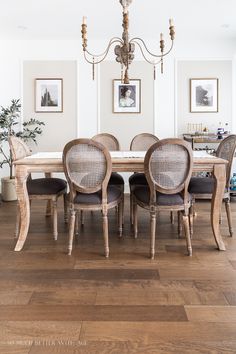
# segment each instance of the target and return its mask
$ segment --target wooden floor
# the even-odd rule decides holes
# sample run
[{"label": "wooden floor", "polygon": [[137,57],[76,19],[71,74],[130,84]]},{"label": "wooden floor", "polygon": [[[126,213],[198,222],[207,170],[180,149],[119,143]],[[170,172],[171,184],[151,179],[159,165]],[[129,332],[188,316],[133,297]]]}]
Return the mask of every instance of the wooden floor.
[{"label": "wooden floor", "polygon": [[51,219],[44,216],[44,203],[35,201],[32,206],[32,215],[29,236],[22,252],[14,252],[14,228],[16,207],[15,203],[3,203],[0,208],[0,353],[38,354],[49,353],[87,353],[131,354],[166,353],[236,353],[236,203],[232,202],[235,237],[229,238],[225,214],[223,211],[222,235],[227,247],[226,253],[217,251],[209,223],[210,202],[196,203],[197,215],[195,220],[192,258],[186,256],[185,239],[177,239],[177,225],[170,225],[169,213],[159,214],[156,241],[157,252],[155,261],[148,259],[149,245],[149,217],[146,211],[139,211],[139,238],[134,240],[129,224],[128,197],[126,201],[124,238],[118,239],[116,231],[116,216],[114,210],[110,214],[110,257],[107,261],[103,255],[102,225],[100,212],[85,215],[85,224],[78,239],[76,239],[71,257],[66,255],[67,237],[67,228],[63,222],[62,204],[59,209],[59,234],[58,241],[53,241]]}]

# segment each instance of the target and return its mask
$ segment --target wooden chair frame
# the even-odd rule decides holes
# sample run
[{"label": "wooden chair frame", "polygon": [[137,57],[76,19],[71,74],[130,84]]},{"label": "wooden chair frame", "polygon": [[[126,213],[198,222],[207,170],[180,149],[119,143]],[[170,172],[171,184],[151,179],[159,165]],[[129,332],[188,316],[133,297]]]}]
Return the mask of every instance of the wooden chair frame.
[{"label": "wooden chair frame", "polygon": [[[225,144],[230,140],[233,138],[235,139],[234,145],[228,159],[227,158],[228,163],[226,167],[226,183],[225,190],[223,198],[225,205],[226,212],[228,224],[230,236],[232,237],[233,235],[232,221],[232,217],[230,205],[230,175],[234,156],[236,147],[236,135],[232,134],[222,140],[217,149],[215,154],[217,157],[221,157],[221,154]],[[191,217],[192,219],[195,214],[194,208],[195,200],[198,199],[210,199],[212,198],[212,194],[202,193],[194,193],[192,194],[193,198],[193,206],[191,210]]]},{"label": "wooden chair frame", "polygon": [[[53,235],[55,240],[57,240],[58,234],[58,229],[57,225],[58,225],[57,201],[60,196],[63,196],[64,202],[64,219],[66,224],[68,222],[67,213],[67,187],[56,194],[30,194],[29,197],[30,202],[33,200],[47,200],[48,202],[46,210],[46,216],[50,216],[53,211]],[[12,156],[14,161],[31,155],[31,152],[27,145],[20,138],[13,136],[9,136],[9,144]],[[16,239],[18,237],[19,231],[20,223],[23,222],[20,218],[19,206],[17,206],[17,214],[15,234]],[[51,178],[51,174],[46,173],[46,178]],[[31,175],[29,175],[28,179],[31,179]]]},{"label": "wooden chair frame", "polygon": [[[109,256],[108,229],[108,210],[117,206],[119,213],[119,235],[122,236],[122,213],[123,193],[121,193],[119,198],[112,202],[108,203],[107,196],[107,189],[112,170],[112,163],[110,154],[107,148],[101,144],[91,139],[76,139],[71,141],[64,147],[63,154],[63,159],[64,171],[69,185],[70,193],[70,214],[69,237],[68,254],[71,255],[75,228],[75,218],[76,212],[86,210],[102,210],[103,226],[103,232],[105,253],[105,257]],[[88,188],[82,187],[72,182],[70,176],[68,172],[69,168],[68,167],[67,154],[72,147],[80,144],[86,144],[92,146],[101,151],[104,155],[106,162],[106,173],[102,183],[93,188]],[[78,192],[86,194],[94,193],[100,191],[101,189],[102,195],[102,200],[101,204],[84,204],[74,203],[74,199],[77,193]]]},{"label": "wooden chair frame", "polygon": [[[155,241],[156,219],[156,212],[164,210],[176,211],[180,211],[182,215],[182,219],[185,231],[188,254],[191,256],[192,254],[192,249],[190,236],[189,217],[189,209],[191,205],[191,200],[189,199],[188,186],[191,177],[193,165],[192,150],[187,142],[181,139],[172,138],[174,139],[165,139],[161,140],[150,147],[145,156],[144,165],[145,173],[150,191],[150,199],[148,204],[143,203],[143,202],[136,198],[134,193],[133,199],[134,203],[134,233],[136,238],[138,230],[137,223],[137,205],[150,211],[151,234],[150,241],[150,255],[153,260],[155,253]],[[170,144],[175,145],[182,146],[187,151],[188,155],[189,162],[188,171],[182,184],[175,188],[168,188],[164,189],[154,180],[150,171],[150,160],[154,151],[162,146]],[[163,194],[174,194],[181,193],[183,197],[183,204],[177,205],[169,205],[165,206],[156,204],[156,192],[159,192]]]},{"label": "wooden chair frame", "polygon": [[[159,138],[154,135],[150,133],[142,133],[140,134],[136,134],[138,135],[134,136],[130,144],[130,151],[137,151],[137,150],[134,145],[137,140],[137,139],[148,138],[152,139],[154,140],[153,144],[154,143],[159,141]],[[133,224],[134,218],[134,214],[133,197],[133,189],[131,184],[130,187],[130,222],[132,226]],[[150,147],[152,144],[149,146]]]}]

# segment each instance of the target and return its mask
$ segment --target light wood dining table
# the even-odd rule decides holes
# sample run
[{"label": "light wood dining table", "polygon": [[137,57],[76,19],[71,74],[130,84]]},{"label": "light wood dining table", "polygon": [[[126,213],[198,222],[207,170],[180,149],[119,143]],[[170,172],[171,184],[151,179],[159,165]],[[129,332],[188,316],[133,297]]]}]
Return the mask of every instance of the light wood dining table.
[{"label": "light wood dining table", "polygon": [[[30,220],[30,206],[26,183],[28,175],[35,172],[52,173],[63,172],[62,153],[60,152],[40,152],[14,162],[15,167],[16,187],[16,191],[19,205],[21,221],[20,225],[19,234],[14,251],[21,251],[27,238]],[[218,250],[225,250],[225,246],[221,235],[219,222],[226,178],[226,168],[227,161],[210,155],[205,152],[199,151],[193,151],[193,172],[211,172],[216,181],[211,203],[211,224],[213,233]],[[115,151],[111,152],[112,164],[112,170],[115,172],[144,172],[144,161],[145,151]]]}]

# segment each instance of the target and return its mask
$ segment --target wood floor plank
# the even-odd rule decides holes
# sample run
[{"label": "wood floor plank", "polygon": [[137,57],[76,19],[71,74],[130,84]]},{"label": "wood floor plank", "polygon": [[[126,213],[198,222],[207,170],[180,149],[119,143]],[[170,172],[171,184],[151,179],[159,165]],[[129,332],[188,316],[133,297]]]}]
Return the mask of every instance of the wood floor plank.
[{"label": "wood floor plank", "polygon": [[22,345],[26,344],[30,347],[34,341],[41,341],[45,343],[52,341],[67,341],[69,340],[74,341],[78,341],[80,337],[81,323],[80,321],[50,321],[46,320],[42,321],[40,319],[33,321],[24,321],[20,320],[8,321],[0,321],[0,343],[5,343],[9,341],[13,343],[19,341]]},{"label": "wood floor plank", "polygon": [[186,305],[185,308],[189,321],[194,322],[215,322],[226,323],[224,322],[230,323],[235,322],[236,324],[236,307],[234,306],[190,306]]},{"label": "wood floor plank", "polygon": [[68,290],[64,288],[63,290],[53,291],[37,291],[33,292],[30,301],[30,305],[91,305],[95,304],[97,294],[96,290],[88,290],[84,289],[76,290],[72,289]]},{"label": "wood floor plank", "polygon": [[219,343],[225,341],[233,342],[236,346],[235,332],[236,334],[236,323],[204,323],[195,322],[197,323],[189,322],[144,322],[146,323],[138,322],[96,322],[83,322],[80,339],[87,341],[95,340],[114,341],[131,341],[135,342],[138,341],[147,343],[151,343],[157,341],[188,341],[192,343],[201,343],[214,341]]},{"label": "wood floor plank", "polygon": [[13,342],[12,344],[10,340],[8,343],[9,344],[0,344],[0,353],[5,354],[29,354],[31,346],[18,345]]},{"label": "wood floor plank", "polygon": [[231,305],[236,306],[236,291],[234,292],[227,291],[223,293],[225,294],[224,295],[227,300],[230,306]]},{"label": "wood floor plank", "polygon": [[184,304],[193,305],[228,305],[227,300],[223,293],[219,292],[201,292],[196,290],[196,289],[180,291],[171,289],[161,290],[152,289],[151,291],[146,289],[137,289],[130,297],[130,290],[126,289],[119,289],[118,293],[116,289],[98,289],[96,300],[96,305],[186,305]]},{"label": "wood floor plank", "polygon": [[64,269],[36,270],[27,269],[23,270],[18,270],[8,269],[0,272],[0,279],[12,279],[14,280],[19,279],[27,281],[27,279],[31,279],[35,277],[40,280],[41,279],[80,279],[102,281],[116,280],[127,279],[131,280],[152,279],[159,279],[159,275],[158,270],[150,269],[86,269]]},{"label": "wood floor plank", "polygon": [[85,305],[72,306],[66,305],[56,306],[44,305],[43,306],[37,305],[29,305],[27,306],[0,306],[0,321],[37,321],[35,320],[42,321],[46,320],[55,321],[110,321],[111,317],[115,321],[174,321],[187,321],[187,317],[183,306],[172,305],[168,306],[161,305],[151,306],[125,306],[95,305],[97,306]]},{"label": "wood floor plank", "polygon": [[48,347],[32,346],[29,354],[100,354],[169,354],[235,354],[235,342],[229,343],[205,342],[199,345],[191,342],[161,342],[143,343],[127,341],[121,341],[117,342],[113,341],[89,341],[84,345],[73,347],[58,346],[56,347]]},{"label": "wood floor plank", "polygon": [[0,290],[0,305],[24,305],[28,304],[30,300],[33,293],[32,291],[9,291],[5,290],[5,291]]}]

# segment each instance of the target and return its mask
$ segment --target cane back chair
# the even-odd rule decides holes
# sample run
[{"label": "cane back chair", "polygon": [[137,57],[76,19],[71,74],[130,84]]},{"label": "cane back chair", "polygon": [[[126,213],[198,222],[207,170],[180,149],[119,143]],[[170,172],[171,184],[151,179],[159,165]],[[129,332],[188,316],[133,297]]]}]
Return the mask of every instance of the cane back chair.
[{"label": "cane back chair", "polygon": [[188,143],[181,139],[172,138],[161,140],[150,147],[146,153],[144,162],[145,174],[148,184],[136,186],[133,191],[134,215],[134,229],[135,237],[137,237],[138,228],[137,225],[137,205],[150,211],[151,226],[150,249],[150,255],[152,259],[154,258],[155,250],[156,212],[164,210],[175,211],[181,211],[186,238],[188,254],[192,256],[192,251],[190,235],[189,220],[189,209],[191,205],[191,197],[188,191],[188,186],[192,171],[193,162],[192,151]]},{"label": "cane back chair", "polygon": [[[230,177],[233,159],[235,153],[236,145],[236,135],[230,135],[223,139],[219,145],[216,152],[216,157],[222,158],[228,161],[226,169],[226,184],[223,199],[224,200],[227,217],[230,236],[233,236],[232,221],[231,211],[230,204]],[[214,188],[215,182],[214,178],[210,177],[191,177],[189,185],[189,191],[193,197],[193,203],[195,199],[211,199]]]},{"label": "cane back chair", "polygon": [[[106,133],[101,133],[92,137],[92,140],[96,141],[102,144],[110,151],[118,151],[120,150],[120,146],[119,142],[116,137],[110,134]],[[123,191],[124,189],[124,180],[122,176],[116,172],[112,172],[111,177],[109,181],[109,184],[119,186]]]},{"label": "cane back chair", "polygon": [[[57,199],[62,195],[64,199],[64,218],[67,223],[67,203],[66,199],[67,191],[67,183],[64,179],[49,177],[32,179],[30,174],[27,180],[27,189],[30,201],[35,200],[46,200],[52,204],[53,212],[53,236],[56,241],[58,236],[57,217]],[[12,135],[9,139],[9,143],[13,161],[15,161],[31,155],[31,151],[30,150],[23,140]],[[19,207],[17,209],[17,216],[16,229],[15,236],[18,237],[19,227],[20,222],[21,222],[20,218]],[[46,216],[50,215],[49,207],[47,209]]]},{"label": "cane back chair", "polygon": [[70,211],[69,242],[68,251],[70,256],[72,251],[73,240],[75,225],[75,217],[77,212],[83,210],[101,210],[103,219],[103,232],[105,252],[105,256],[109,257],[108,232],[108,209],[118,206],[119,214],[119,234],[122,235],[122,213],[123,193],[119,187],[109,184],[112,168],[111,156],[107,148],[103,145],[91,139],[75,139],[66,144],[63,151],[63,162],[64,170],[70,189]]},{"label": "cane back chair", "polygon": [[[132,140],[130,146],[130,150],[133,151],[146,151],[155,143],[159,141],[159,140],[155,135],[148,133],[143,133],[136,135]],[[142,173],[138,172],[133,174],[129,177],[130,197],[130,221],[132,225],[133,223],[133,190],[135,186],[140,185],[147,185],[147,181],[144,173]]]}]

